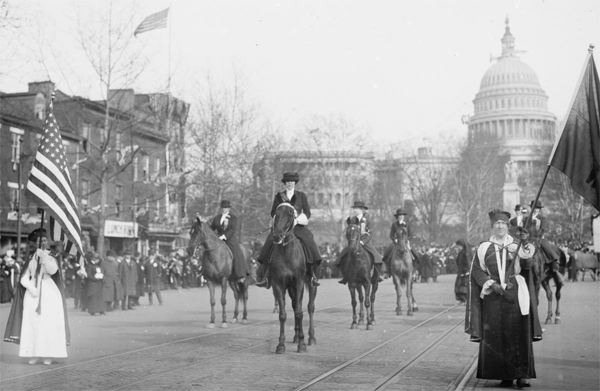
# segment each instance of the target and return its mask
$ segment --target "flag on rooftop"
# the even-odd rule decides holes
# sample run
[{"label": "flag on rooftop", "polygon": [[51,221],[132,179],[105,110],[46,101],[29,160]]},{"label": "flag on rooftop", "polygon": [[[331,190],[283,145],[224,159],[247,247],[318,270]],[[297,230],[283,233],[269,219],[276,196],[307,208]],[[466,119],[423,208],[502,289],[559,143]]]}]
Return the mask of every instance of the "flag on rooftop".
[{"label": "flag on rooftop", "polygon": [[593,205],[600,212],[600,129],[599,125],[600,83],[592,52],[593,45],[590,45],[588,57],[583,73],[577,87],[577,92],[573,99],[566,118],[563,129],[553,149],[550,159],[549,164],[569,177],[573,190],[579,194]]},{"label": "flag on rooftop", "polygon": [[169,8],[151,15],[145,18],[142,22],[136,29],[133,36],[146,32],[157,29],[166,28],[167,26],[167,20]]},{"label": "flag on rooftop", "polygon": [[[38,207],[42,208],[50,215],[51,231],[58,225],[59,235],[50,236],[52,240],[59,240],[62,236],[65,250],[74,251],[78,251],[83,254],[81,239],[81,229],[76,200],[71,188],[71,179],[67,167],[66,150],[59,131],[59,127],[53,112],[53,104],[51,100],[47,116],[34,163],[29,176],[26,188],[28,196]],[[76,247],[72,250],[72,246]]]}]

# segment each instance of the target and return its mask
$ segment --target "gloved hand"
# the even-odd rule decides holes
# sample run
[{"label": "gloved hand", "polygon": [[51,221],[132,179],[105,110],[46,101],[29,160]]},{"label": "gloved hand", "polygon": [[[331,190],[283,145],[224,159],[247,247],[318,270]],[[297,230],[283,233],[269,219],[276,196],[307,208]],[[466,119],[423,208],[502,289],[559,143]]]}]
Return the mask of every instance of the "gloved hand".
[{"label": "gloved hand", "polygon": [[504,295],[505,291],[504,290],[498,283],[494,282],[491,286],[491,288],[494,292],[495,293],[499,295]]},{"label": "gloved hand", "polygon": [[34,286],[30,286],[28,289],[28,290],[32,295],[35,299],[36,298],[39,296],[39,290]]},{"label": "gloved hand", "polygon": [[225,235],[221,235],[219,238],[219,239],[224,241],[225,239],[226,241],[226,236]]}]

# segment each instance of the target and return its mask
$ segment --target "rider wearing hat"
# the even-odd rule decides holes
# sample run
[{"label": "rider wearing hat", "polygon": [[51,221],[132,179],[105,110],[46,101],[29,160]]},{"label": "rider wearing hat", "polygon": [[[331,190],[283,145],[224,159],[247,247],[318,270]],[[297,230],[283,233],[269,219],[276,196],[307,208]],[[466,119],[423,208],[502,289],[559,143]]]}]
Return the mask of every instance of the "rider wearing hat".
[{"label": "rider wearing hat", "polygon": [[237,227],[237,217],[230,213],[231,207],[231,202],[227,200],[222,200],[220,206],[222,212],[214,217],[210,226],[216,233],[221,240],[230,248],[233,254],[233,268],[232,272],[236,280],[240,283],[244,282],[245,279],[248,274],[248,270],[245,259],[237,239],[235,235]]},{"label": "rider wearing hat", "polygon": [[[274,198],[271,211],[271,217],[274,217],[277,207],[283,203],[289,203],[297,210],[296,224],[294,228],[294,233],[303,243],[308,253],[307,263],[312,277],[311,282],[312,286],[320,286],[319,285],[314,269],[320,265],[321,261],[321,256],[311,231],[307,228],[308,220],[311,216],[310,208],[306,194],[295,190],[296,185],[300,179],[298,173],[292,172],[288,172],[283,174],[281,181],[285,185],[285,190],[277,193]],[[273,245],[273,237],[271,232],[267,238],[259,256],[257,260],[264,269],[265,262],[268,261]],[[268,267],[263,280],[255,284],[256,286],[269,288],[270,284],[268,280]]]},{"label": "rider wearing hat", "polygon": [[[360,242],[364,249],[373,256],[375,266],[379,274],[380,281],[383,279],[380,277],[384,275],[385,266],[380,255],[370,242],[371,236],[368,217],[366,212],[368,208],[363,201],[355,201],[351,208],[353,215],[347,218],[347,225],[355,224],[359,226],[361,230],[361,238]],[[342,251],[334,265],[340,268],[341,263],[345,261],[345,256],[349,250],[347,245]],[[338,282],[341,284],[346,284],[347,282],[344,278]]]},{"label": "rider wearing hat", "polygon": [[[387,278],[388,274],[391,270],[390,263],[390,255],[394,245],[401,239],[400,234],[401,230],[405,230],[407,239],[411,237],[411,232],[410,228],[408,224],[405,220],[405,216],[408,214],[402,208],[398,208],[394,215],[396,219],[392,225],[390,231],[390,238],[392,241],[392,245],[387,248],[385,252],[383,257],[383,261],[387,268],[386,275],[383,277]],[[419,259],[410,245],[410,242],[407,240],[406,244],[411,255],[414,266],[419,266],[414,264],[419,262]]]},{"label": "rider wearing hat", "polygon": [[527,209],[523,206],[519,204],[516,204],[514,210],[516,216],[510,219],[509,224],[509,234],[512,236],[518,236],[519,232],[518,233],[519,229],[524,227],[525,215]]},{"label": "rider wearing hat", "polygon": [[560,249],[552,244],[546,239],[544,237],[546,225],[546,218],[540,214],[543,207],[542,202],[538,200],[534,207],[534,201],[531,201],[530,205],[532,210],[531,217],[531,223],[529,223],[529,217],[526,217],[524,226],[527,227],[529,235],[531,238],[539,240],[539,247],[544,254],[546,259],[546,263],[551,263],[553,272],[557,274],[562,280],[563,278],[559,271],[559,263],[560,257],[559,253]]}]

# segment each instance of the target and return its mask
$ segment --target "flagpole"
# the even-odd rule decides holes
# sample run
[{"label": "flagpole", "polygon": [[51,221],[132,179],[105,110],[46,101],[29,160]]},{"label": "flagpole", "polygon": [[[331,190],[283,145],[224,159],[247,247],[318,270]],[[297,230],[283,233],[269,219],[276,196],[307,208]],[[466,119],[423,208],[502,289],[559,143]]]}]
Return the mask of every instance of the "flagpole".
[{"label": "flagpole", "polygon": [[590,58],[592,56],[595,45],[591,43],[588,48],[588,53],[584,62],[584,64],[577,82],[569,105],[565,116],[563,119],[561,129],[553,147],[550,157],[548,161],[548,166],[550,166],[559,142],[566,127],[566,125],[569,115],[572,110],[575,100],[582,82],[584,75],[589,64]]}]

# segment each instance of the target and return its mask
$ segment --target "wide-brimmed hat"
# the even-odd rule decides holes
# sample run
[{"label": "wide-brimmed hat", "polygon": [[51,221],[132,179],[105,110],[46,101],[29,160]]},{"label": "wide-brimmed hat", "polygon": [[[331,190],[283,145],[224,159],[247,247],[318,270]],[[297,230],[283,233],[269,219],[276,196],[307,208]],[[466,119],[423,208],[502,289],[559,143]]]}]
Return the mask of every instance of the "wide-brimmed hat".
[{"label": "wide-brimmed hat", "polygon": [[541,201],[539,199],[535,205],[535,207],[532,205],[534,205],[534,201],[533,200],[530,202],[530,206],[533,210],[533,208],[541,208],[539,209],[543,208],[543,205]]},{"label": "wide-brimmed hat", "polygon": [[515,211],[521,211],[522,209],[522,205],[520,204],[516,204],[514,208]]},{"label": "wide-brimmed hat", "polygon": [[283,178],[281,180],[282,184],[283,183],[294,181],[296,183],[298,183],[300,179],[299,178],[299,174],[295,172],[288,172],[283,174]]},{"label": "wide-brimmed hat", "polygon": [[231,202],[228,200],[222,200],[220,204],[220,207],[223,208],[231,208]]},{"label": "wide-brimmed hat", "polygon": [[511,214],[508,212],[497,209],[494,209],[488,213],[491,222],[494,223],[497,221],[503,221],[507,222],[511,219]]},{"label": "wide-brimmed hat", "polygon": [[407,215],[407,213],[406,212],[401,209],[403,208],[398,208],[395,213],[394,216],[397,217],[401,215]]},{"label": "wide-brimmed hat", "polygon": [[354,201],[354,205],[353,203],[352,208],[361,208],[367,210],[368,208],[364,202],[362,201]]},{"label": "wide-brimmed hat", "polygon": [[47,237],[47,231],[43,228],[37,228],[28,235],[28,240],[32,242],[38,241],[37,240],[41,237]]}]

